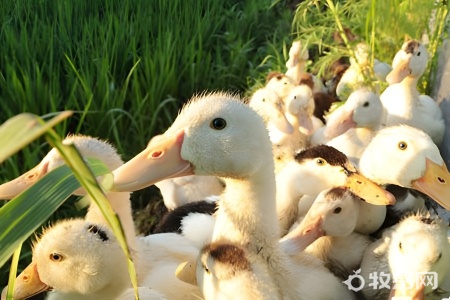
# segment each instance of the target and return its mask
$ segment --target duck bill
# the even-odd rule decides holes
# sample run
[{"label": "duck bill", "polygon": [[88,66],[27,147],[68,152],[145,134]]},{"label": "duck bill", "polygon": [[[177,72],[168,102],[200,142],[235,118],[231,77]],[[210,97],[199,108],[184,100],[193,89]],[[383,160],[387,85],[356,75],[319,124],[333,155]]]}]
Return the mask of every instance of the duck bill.
[{"label": "duck bill", "polygon": [[375,183],[363,176],[355,172],[356,173],[351,173],[347,176],[347,180],[344,186],[350,190],[354,194],[362,199],[368,203],[375,205],[391,205],[395,204],[396,200],[394,196],[389,192],[384,189]]},{"label": "duck bill", "polygon": [[445,164],[440,165],[431,161],[432,160],[426,159],[426,167],[424,175],[420,178],[412,182],[412,187],[417,190],[429,196],[438,203],[446,209],[450,211],[450,175]]},{"label": "duck bill", "polygon": [[48,163],[41,162],[41,163],[26,173],[20,176],[13,180],[0,185],[0,199],[5,200],[11,199],[15,197],[22,192],[31,186],[47,174],[48,167]]},{"label": "duck bill", "polygon": [[330,138],[330,139],[338,136],[344,133],[348,130],[356,127],[356,123],[353,120],[353,111],[341,111],[337,117],[332,119],[328,122],[326,127],[325,132],[326,137]]},{"label": "duck bill", "polygon": [[114,181],[114,185],[111,191],[122,192],[129,192],[138,190],[150,186],[159,181],[166,179],[194,174],[192,168],[189,162],[181,159],[181,149],[184,137],[184,130],[172,135],[163,135],[151,141],[146,149],[122,166],[113,171]]},{"label": "duck bill", "polygon": [[193,261],[187,261],[180,264],[177,268],[175,272],[176,277],[180,280],[189,284],[193,285],[197,285],[196,268],[196,261],[191,260]]},{"label": "duck bill", "polygon": [[319,238],[325,235],[324,231],[322,229],[322,222],[323,218],[322,216],[310,217],[306,215],[302,222],[298,226],[283,237],[280,241],[280,245],[285,252],[290,255],[295,254],[304,250],[311,244]]},{"label": "duck bill", "polygon": [[389,298],[393,300],[398,299],[419,300],[424,300],[425,298],[425,290],[424,285],[421,285],[417,286],[415,285],[411,287],[405,287],[403,286],[399,288],[397,288],[394,286],[391,290]]},{"label": "duck bill", "polygon": [[[27,268],[23,270],[21,274],[16,278],[13,295],[13,300],[20,300],[27,299],[35,295],[50,289],[50,287],[41,281],[38,272],[36,263],[32,262]],[[6,299],[6,292],[8,287],[5,287],[2,293],[1,298],[2,300]]]},{"label": "duck bill", "polygon": [[310,116],[308,116],[306,112],[303,111],[298,114],[298,116],[299,128],[300,132],[308,136],[312,134],[314,129],[313,130],[313,125],[312,120]]},{"label": "duck bill", "polygon": [[394,84],[399,83],[408,76],[411,72],[411,70],[409,66],[411,57],[409,59],[403,60],[397,64],[397,66],[387,75],[386,80],[389,84],[390,85]]}]

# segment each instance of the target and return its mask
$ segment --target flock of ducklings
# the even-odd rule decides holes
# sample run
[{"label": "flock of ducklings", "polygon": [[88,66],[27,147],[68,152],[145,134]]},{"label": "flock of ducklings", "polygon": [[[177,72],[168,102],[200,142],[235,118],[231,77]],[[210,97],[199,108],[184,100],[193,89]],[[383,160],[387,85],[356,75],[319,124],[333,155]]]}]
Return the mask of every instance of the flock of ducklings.
[{"label": "flock of ducklings", "polygon": [[[387,80],[389,86],[380,96],[358,84],[361,78],[352,63],[331,93],[320,81],[305,72],[305,57],[298,42],[292,45],[286,73],[270,76],[265,87],[255,92],[247,102],[230,93],[214,92],[195,96],[185,105],[169,129],[149,142],[148,147],[125,164],[113,146],[99,139],[80,135],[68,136],[64,142],[74,144],[83,156],[101,159],[114,173],[114,188],[105,193],[119,217],[137,270],[139,299],[306,299],[310,300],[375,299],[442,299],[450,296],[450,244],[447,236],[448,224],[427,209],[429,198],[450,210],[450,175],[437,147],[443,140],[444,123],[440,109],[430,97],[418,93],[416,85],[428,61],[426,48],[417,40],[409,40],[401,47],[390,66],[386,64],[374,71],[379,80]],[[60,221],[44,231],[34,244],[32,263],[16,278],[13,299],[24,299],[47,290],[47,299],[135,299],[124,254],[98,207],[92,202],[85,218]],[[169,211],[158,226],[158,233],[137,237],[131,213],[130,193],[154,184],[159,187]],[[20,177],[0,186],[0,199],[10,199],[65,162],[54,148],[36,167]],[[319,98],[344,97],[344,90],[348,95],[345,104],[326,116],[322,113],[329,108],[317,109]]]}]

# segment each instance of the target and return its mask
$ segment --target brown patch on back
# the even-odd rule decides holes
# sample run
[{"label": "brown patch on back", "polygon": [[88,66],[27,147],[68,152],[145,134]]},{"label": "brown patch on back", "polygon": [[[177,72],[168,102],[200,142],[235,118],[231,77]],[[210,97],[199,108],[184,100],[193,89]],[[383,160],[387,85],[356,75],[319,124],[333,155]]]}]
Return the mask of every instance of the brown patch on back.
[{"label": "brown patch on back", "polygon": [[417,40],[410,40],[404,44],[403,49],[406,53],[410,53],[412,54],[419,48],[420,44]]},{"label": "brown patch on back", "polygon": [[246,253],[244,249],[236,245],[228,243],[212,243],[205,246],[201,251],[202,254],[208,252],[210,253],[210,255],[216,262],[233,266],[234,271],[241,271],[250,270],[251,266],[250,262],[246,259]]},{"label": "brown patch on back", "polygon": [[299,163],[305,160],[308,160],[317,158],[321,158],[327,161],[330,165],[337,166],[344,166],[348,161],[348,157],[338,150],[330,146],[324,145],[316,145],[318,146],[311,147],[301,151],[295,155],[295,160]]}]

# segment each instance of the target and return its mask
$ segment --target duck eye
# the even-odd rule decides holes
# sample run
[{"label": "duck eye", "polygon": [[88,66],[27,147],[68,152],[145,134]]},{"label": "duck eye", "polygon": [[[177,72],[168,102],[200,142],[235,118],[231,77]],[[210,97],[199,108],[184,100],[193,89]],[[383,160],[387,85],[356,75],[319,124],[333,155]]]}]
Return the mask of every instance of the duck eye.
[{"label": "duck eye", "polygon": [[205,266],[207,265],[203,265],[203,267],[206,273],[209,274],[211,273],[209,269]]},{"label": "duck eye", "polygon": [[420,56],[421,54],[420,50],[417,54],[417,56]]},{"label": "duck eye", "polygon": [[265,98],[264,99],[263,97],[262,102],[265,102]]},{"label": "duck eye", "polygon": [[52,261],[59,262],[63,260],[63,256],[57,253],[52,253],[51,255],[50,253],[50,258]]},{"label": "duck eye", "polygon": [[363,105],[363,107],[368,107],[369,106],[369,102],[367,100]]},{"label": "duck eye", "polygon": [[401,150],[403,150],[407,149],[407,143],[402,141],[403,142],[399,142],[398,144],[398,148]]},{"label": "duck eye", "polygon": [[334,214],[339,214],[342,210],[342,208],[340,207],[336,207],[333,211]]},{"label": "duck eye", "polygon": [[320,166],[321,166],[325,164],[325,160],[321,159],[323,158],[319,158],[316,160],[316,164]]},{"label": "duck eye", "polygon": [[402,243],[400,241],[399,245],[399,249],[402,250]]},{"label": "duck eye", "polygon": [[227,124],[225,120],[221,118],[216,118],[211,122],[210,127],[214,129],[221,130],[225,128]]}]

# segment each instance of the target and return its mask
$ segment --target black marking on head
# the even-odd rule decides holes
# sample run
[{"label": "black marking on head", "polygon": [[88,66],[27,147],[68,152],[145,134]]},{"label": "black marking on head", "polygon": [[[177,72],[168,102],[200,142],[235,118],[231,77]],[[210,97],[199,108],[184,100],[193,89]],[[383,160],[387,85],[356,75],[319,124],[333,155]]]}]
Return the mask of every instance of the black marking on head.
[{"label": "black marking on head", "polygon": [[215,262],[232,266],[234,271],[233,275],[237,272],[242,271],[251,270],[251,263],[247,260],[245,250],[242,248],[236,245],[228,243],[222,243],[212,243],[207,245],[202,248],[201,253],[209,253],[209,254]]},{"label": "black marking on head", "polygon": [[324,145],[319,145],[312,147],[308,148],[301,151],[296,154],[295,159],[298,163],[300,163],[305,160],[315,159],[319,157],[327,161],[330,165],[337,166],[342,166],[348,163],[348,159],[346,155],[334,148],[330,146]]},{"label": "black marking on head", "polygon": [[430,225],[435,224],[437,223],[435,218],[429,217],[422,217],[420,220],[422,223]]},{"label": "black marking on head", "polygon": [[160,233],[175,232],[181,234],[181,225],[182,219],[190,214],[194,213],[198,213],[210,215],[213,215],[217,209],[217,203],[208,201],[198,201],[194,202],[191,202],[176,208],[173,210],[166,213],[156,227],[153,233]]},{"label": "black marking on head", "polygon": [[109,238],[106,232],[99,228],[98,226],[94,225],[90,225],[88,228],[88,232],[90,232],[94,234],[98,235],[99,238],[104,242],[109,240]]},{"label": "black marking on head", "polygon": [[411,40],[406,43],[406,44],[403,48],[403,49],[406,53],[410,53],[412,54],[417,50],[420,45],[420,43],[416,40]]}]

